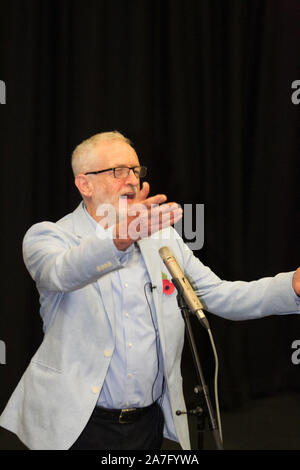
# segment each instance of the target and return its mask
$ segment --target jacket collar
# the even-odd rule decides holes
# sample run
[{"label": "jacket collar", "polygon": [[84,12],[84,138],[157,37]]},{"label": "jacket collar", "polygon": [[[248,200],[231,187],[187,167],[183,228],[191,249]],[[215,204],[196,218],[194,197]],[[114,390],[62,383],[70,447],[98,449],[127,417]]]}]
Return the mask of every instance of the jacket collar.
[{"label": "jacket collar", "polygon": [[89,216],[85,208],[84,203],[82,200],[81,202],[73,212],[72,214],[73,216],[73,223],[74,233],[80,238],[95,235],[95,227],[97,227],[93,225],[93,221]]}]

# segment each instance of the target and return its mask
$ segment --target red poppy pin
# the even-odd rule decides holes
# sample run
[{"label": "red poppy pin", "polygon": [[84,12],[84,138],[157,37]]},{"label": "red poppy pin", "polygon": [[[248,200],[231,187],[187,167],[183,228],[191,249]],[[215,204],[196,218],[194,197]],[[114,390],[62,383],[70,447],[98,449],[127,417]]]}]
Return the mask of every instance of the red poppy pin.
[{"label": "red poppy pin", "polygon": [[174,292],[175,288],[174,284],[168,280],[167,276],[163,271],[162,273],[162,277],[163,289],[163,293],[167,295],[171,295]]}]

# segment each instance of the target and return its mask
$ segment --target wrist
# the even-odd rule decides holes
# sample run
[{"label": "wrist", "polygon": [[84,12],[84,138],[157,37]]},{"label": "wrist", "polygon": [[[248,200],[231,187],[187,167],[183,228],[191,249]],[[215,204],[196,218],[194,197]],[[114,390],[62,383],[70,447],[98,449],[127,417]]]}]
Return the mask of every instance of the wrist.
[{"label": "wrist", "polygon": [[128,241],[130,240],[113,239],[114,243],[116,247],[119,251],[125,251],[133,242],[132,240]]},{"label": "wrist", "polygon": [[119,231],[119,227],[118,223],[115,227],[115,231],[113,241],[116,247],[119,251],[124,251],[130,246],[133,244],[134,240],[127,238],[121,237]]},{"label": "wrist", "polygon": [[292,282],[292,286],[296,295],[299,297],[300,297],[300,267],[298,267],[298,268],[294,273]]}]

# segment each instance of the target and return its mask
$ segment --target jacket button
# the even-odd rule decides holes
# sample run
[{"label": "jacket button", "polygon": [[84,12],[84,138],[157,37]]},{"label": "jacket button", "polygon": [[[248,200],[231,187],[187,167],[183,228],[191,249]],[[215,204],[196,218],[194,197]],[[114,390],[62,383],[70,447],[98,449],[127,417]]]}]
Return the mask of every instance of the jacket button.
[{"label": "jacket button", "polygon": [[92,387],[92,391],[94,394],[98,394],[100,391],[100,387],[96,386],[94,386]]},{"label": "jacket button", "polygon": [[112,350],[110,349],[106,349],[104,352],[104,356],[107,357],[111,357],[112,355]]}]

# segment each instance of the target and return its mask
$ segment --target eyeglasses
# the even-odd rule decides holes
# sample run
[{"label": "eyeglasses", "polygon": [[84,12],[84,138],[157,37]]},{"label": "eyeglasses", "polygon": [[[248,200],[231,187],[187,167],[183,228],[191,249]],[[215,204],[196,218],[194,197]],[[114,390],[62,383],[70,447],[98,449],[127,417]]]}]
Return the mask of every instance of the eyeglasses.
[{"label": "eyeglasses", "polygon": [[127,178],[130,172],[131,169],[136,177],[137,178],[142,178],[146,176],[147,172],[147,167],[143,166],[137,166],[135,167],[121,167],[111,168],[103,170],[97,171],[93,171],[84,173],[85,175],[94,174],[98,174],[110,171],[113,171],[114,177],[118,179],[120,179]]}]

